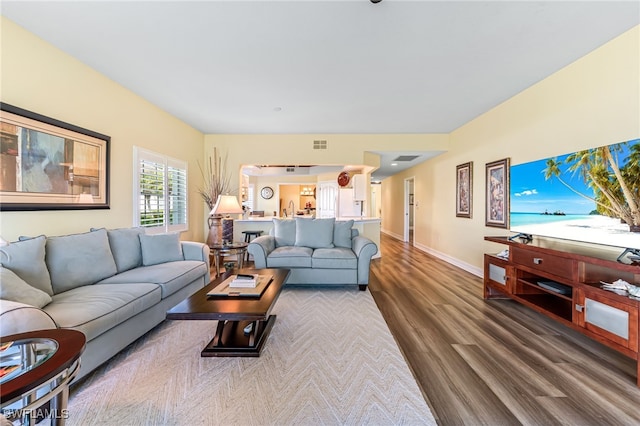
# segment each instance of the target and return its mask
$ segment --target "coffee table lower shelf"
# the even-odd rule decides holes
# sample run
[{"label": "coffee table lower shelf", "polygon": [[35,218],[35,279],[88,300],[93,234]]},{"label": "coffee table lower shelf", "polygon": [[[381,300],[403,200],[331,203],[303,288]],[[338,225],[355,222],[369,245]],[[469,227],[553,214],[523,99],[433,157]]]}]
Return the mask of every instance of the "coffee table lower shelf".
[{"label": "coffee table lower shelf", "polygon": [[[259,357],[265,343],[276,320],[276,315],[269,315],[267,320],[245,321],[219,320],[215,334],[213,338],[201,352],[201,357]],[[253,322],[253,327],[251,332],[247,334],[244,333],[244,328]]]}]

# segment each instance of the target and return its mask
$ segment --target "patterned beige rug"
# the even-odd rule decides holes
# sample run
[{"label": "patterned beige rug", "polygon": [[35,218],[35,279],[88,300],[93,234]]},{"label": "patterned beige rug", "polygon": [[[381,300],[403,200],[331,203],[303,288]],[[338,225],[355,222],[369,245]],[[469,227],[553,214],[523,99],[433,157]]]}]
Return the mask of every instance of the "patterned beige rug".
[{"label": "patterned beige rug", "polygon": [[166,321],[72,388],[67,425],[265,425],[427,425],[436,423],[412,375],[370,293],[351,288],[288,288],[282,293],[274,308],[277,319],[260,358],[202,358],[199,353],[214,334],[215,321]]}]

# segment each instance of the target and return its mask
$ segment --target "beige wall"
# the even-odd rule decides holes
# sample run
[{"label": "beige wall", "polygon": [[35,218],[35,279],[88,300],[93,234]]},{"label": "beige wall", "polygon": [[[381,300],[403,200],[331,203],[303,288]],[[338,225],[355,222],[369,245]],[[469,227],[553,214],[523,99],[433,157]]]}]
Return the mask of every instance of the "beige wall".
[{"label": "beige wall", "polygon": [[[637,27],[451,133],[451,148],[448,152],[398,175],[383,181],[383,230],[402,236],[402,223],[400,214],[386,214],[402,207],[403,181],[406,177],[415,176],[415,195],[417,203],[414,236],[416,245],[475,272],[480,272],[485,251],[499,252],[503,247],[482,241],[485,235],[509,235],[506,230],[484,226],[485,164],[510,156],[512,165],[589,148],[633,139],[640,137],[640,31]],[[455,218],[455,165],[473,161],[473,219]]]},{"label": "beige wall", "polygon": [[[205,153],[210,156],[216,146],[223,157],[228,152],[228,167],[234,173],[233,182],[239,182],[241,165],[265,164],[278,165],[366,165],[379,167],[379,157],[366,151],[393,151],[404,150],[427,151],[447,151],[450,136],[442,134],[427,135],[417,134],[394,134],[372,135],[331,134],[327,135],[311,134],[263,135],[220,135],[210,134],[205,136]],[[328,149],[324,150],[313,150],[313,140],[327,140]]]},{"label": "beige wall", "polygon": [[[294,134],[272,135],[220,135],[210,134],[205,136],[205,154],[210,156],[216,146],[223,157],[228,153],[228,167],[233,174],[232,182],[237,182],[236,187],[241,187],[240,169],[244,165],[264,164],[271,165],[343,165],[379,167],[379,156],[370,152],[375,151],[446,151],[449,146],[449,135],[443,134],[384,134],[380,135],[360,134]],[[328,149],[324,150],[313,150],[313,140],[327,140]],[[260,201],[259,206],[265,206],[264,211],[277,210],[275,202],[267,203]],[[259,198],[259,189],[269,181],[262,177],[255,194]],[[327,175],[321,175],[313,179],[319,182],[327,179]],[[335,180],[338,175],[330,175],[329,180]],[[281,179],[274,178],[273,184]],[[277,186],[270,185],[277,191]],[[273,199],[278,199],[277,192]]]},{"label": "beige wall", "polygon": [[[86,231],[91,226],[119,227],[132,225],[132,147],[136,145],[189,161],[190,229],[182,238],[202,241],[205,237],[205,208],[196,191],[201,179],[196,162],[218,147],[229,154],[228,162],[236,187],[240,186],[240,167],[247,164],[377,165],[378,158],[368,152],[406,150],[448,152],[383,182],[381,194],[382,229],[402,236],[403,182],[406,177],[415,177],[415,241],[417,246],[479,272],[484,251],[498,251],[499,247],[483,242],[484,235],[507,234],[504,230],[484,227],[484,164],[508,156],[514,164],[585,148],[636,138],[640,135],[640,90],[639,31],[637,27],[460,128],[450,134],[344,135],[204,135],[2,17],[1,86],[2,101],[111,136],[111,210],[48,212],[3,212],[0,218],[1,234],[10,241],[20,235],[57,234]],[[473,219],[455,218],[455,166],[468,161],[474,161]],[[318,139],[328,140],[328,150],[312,150],[312,143]]]},{"label": "beige wall", "polygon": [[2,17],[1,26],[1,75],[2,101],[28,110],[104,134],[111,137],[111,210],[70,211],[1,212],[1,233],[5,239],[14,240],[20,235],[55,235],[88,231],[90,227],[106,227],[110,228],[131,226],[133,218],[133,146],[135,145],[189,162],[189,230],[181,235],[183,239],[204,241],[204,213],[203,204],[196,191],[201,179],[196,161],[202,159],[204,135],[54,47]]}]

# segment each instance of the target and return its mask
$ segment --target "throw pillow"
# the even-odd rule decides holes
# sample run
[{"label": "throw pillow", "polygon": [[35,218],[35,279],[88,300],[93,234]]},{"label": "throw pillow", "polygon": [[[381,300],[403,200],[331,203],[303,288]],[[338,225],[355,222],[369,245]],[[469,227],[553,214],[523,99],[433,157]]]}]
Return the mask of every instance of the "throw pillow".
[{"label": "throw pillow", "polygon": [[24,241],[15,242],[5,246],[0,247],[0,265],[10,269],[19,277],[30,285],[38,289],[43,291],[49,295],[53,295],[53,292],[50,275],[45,262],[45,247],[46,237],[43,235]]},{"label": "throw pillow", "polygon": [[296,218],[296,231],[295,246],[300,246],[312,248],[330,248],[334,247],[333,243],[335,218],[315,219],[310,219]]},{"label": "throw pillow", "polygon": [[113,256],[110,248],[106,230],[102,229],[92,232],[61,236],[49,237],[46,242],[46,261],[51,277],[51,281],[54,292],[56,294],[78,287],[92,284],[116,274],[117,270]]},{"label": "throw pillow", "polygon": [[[144,234],[146,229],[140,227],[130,228],[107,229],[107,233],[110,247],[114,258],[118,273],[126,271],[142,265],[142,258],[141,245],[139,235]],[[91,231],[95,231],[99,229],[92,228]]]},{"label": "throw pillow", "polygon": [[11,270],[4,267],[0,266],[0,281],[2,284],[0,287],[0,299],[13,301],[23,303],[40,308],[45,306],[52,301],[50,295],[41,290],[31,286],[23,280]]},{"label": "throw pillow", "polygon": [[348,220],[346,221],[336,221],[334,225],[333,243],[335,247],[350,248],[352,247],[352,228],[355,220]]},{"label": "throw pillow", "polygon": [[141,245],[142,257],[142,265],[147,266],[174,261],[185,260],[180,243],[179,234],[175,233],[168,234],[160,234],[152,235],[140,234],[139,237]]},{"label": "throw pillow", "polygon": [[291,219],[278,219],[274,218],[273,221],[274,225],[273,234],[275,238],[275,243],[276,247],[287,246],[292,246],[295,244],[296,232],[296,221]]}]

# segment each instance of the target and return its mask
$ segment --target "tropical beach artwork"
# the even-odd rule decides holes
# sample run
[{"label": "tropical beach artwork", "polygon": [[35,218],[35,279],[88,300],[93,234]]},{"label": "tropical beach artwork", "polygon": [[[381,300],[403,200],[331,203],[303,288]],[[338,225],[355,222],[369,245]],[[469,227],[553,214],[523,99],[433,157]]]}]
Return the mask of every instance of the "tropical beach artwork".
[{"label": "tropical beach artwork", "polygon": [[510,209],[510,230],[514,232],[628,248],[640,249],[640,138],[629,141],[517,165],[511,166]]}]

